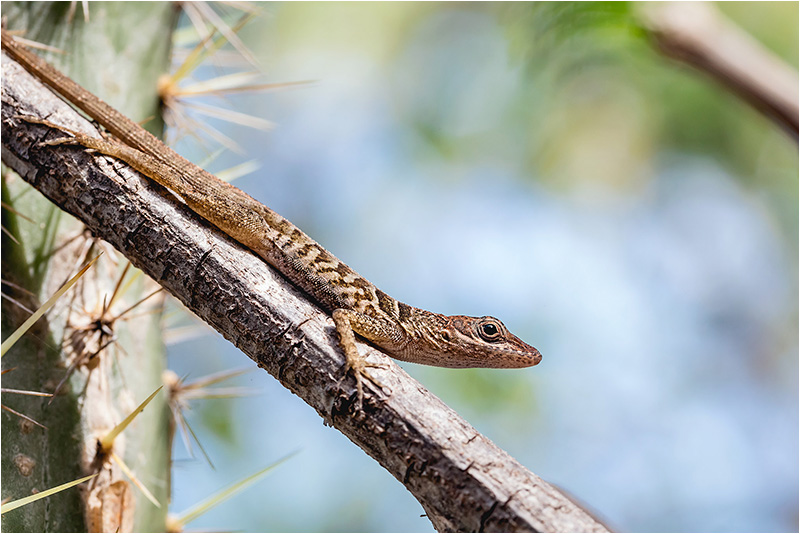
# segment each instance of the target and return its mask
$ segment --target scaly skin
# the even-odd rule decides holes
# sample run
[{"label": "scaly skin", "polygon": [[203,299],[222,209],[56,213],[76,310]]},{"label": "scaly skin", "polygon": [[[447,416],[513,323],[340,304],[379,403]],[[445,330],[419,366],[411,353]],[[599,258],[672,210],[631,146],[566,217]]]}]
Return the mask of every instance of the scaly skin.
[{"label": "scaly skin", "polygon": [[290,222],[237,188],[220,180],[182,157],[132,121],[2,33],[2,48],[28,70],[98,122],[121,142],[103,140],[81,134],[43,120],[22,118],[68,132],[73,136],[47,141],[48,145],[72,144],[86,147],[121,160],[181,197],[194,212],[261,257],[314,299],[332,314],[347,361],[347,368],[355,370],[360,400],[362,396],[361,375],[372,380],[365,368],[369,366],[356,350],[353,331],[400,360],[442,367],[520,368],[539,364],[541,357],[539,351],[510,333],[500,321],[492,317],[447,316],[412,307],[396,300],[380,290],[326,250]]}]

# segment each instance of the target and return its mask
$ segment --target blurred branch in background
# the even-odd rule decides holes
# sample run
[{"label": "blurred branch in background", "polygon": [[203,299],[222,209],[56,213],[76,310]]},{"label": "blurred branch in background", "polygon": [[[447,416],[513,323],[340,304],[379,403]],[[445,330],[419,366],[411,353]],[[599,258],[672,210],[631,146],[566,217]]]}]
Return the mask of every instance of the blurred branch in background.
[{"label": "blurred branch in background", "polygon": [[688,64],[710,75],[725,87],[737,94],[790,133],[797,142],[798,136],[798,72],[729,20],[712,5],[704,2],[667,2],[642,4],[640,11],[642,22],[649,31],[660,51],[668,56]]}]

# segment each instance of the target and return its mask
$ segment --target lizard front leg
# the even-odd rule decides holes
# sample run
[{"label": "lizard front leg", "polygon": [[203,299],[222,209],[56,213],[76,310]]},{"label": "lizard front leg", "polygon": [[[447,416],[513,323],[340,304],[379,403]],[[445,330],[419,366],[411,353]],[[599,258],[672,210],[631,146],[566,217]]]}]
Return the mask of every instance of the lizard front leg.
[{"label": "lizard front leg", "polygon": [[355,344],[354,331],[380,347],[396,345],[403,339],[404,334],[400,328],[390,322],[348,309],[341,308],[333,311],[332,316],[340,341],[340,345],[346,357],[344,373],[352,370],[356,379],[359,412],[363,408],[363,379],[367,379],[381,389],[385,388],[383,384],[372,376],[366,368],[383,366],[368,362],[364,356],[360,355]]}]

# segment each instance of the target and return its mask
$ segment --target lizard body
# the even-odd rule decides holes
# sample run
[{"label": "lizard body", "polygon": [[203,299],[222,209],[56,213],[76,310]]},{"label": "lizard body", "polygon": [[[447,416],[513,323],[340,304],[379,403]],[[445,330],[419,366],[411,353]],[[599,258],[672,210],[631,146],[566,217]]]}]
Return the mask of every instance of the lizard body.
[{"label": "lizard body", "polygon": [[362,375],[371,379],[365,369],[368,365],[355,349],[353,331],[400,360],[443,367],[519,368],[539,364],[541,357],[539,351],[510,333],[499,320],[491,317],[447,316],[412,307],[387,295],[341,261],[287,220],[245,193],[185,159],[138,125],[24,48],[3,31],[2,48],[25,68],[99,123],[119,141],[109,141],[88,136],[42,120],[25,118],[67,132],[73,136],[47,141],[47,145],[69,144],[82,146],[121,160],[179,196],[193,211],[269,263],[331,313],[347,360],[347,368],[355,369],[360,398]]}]

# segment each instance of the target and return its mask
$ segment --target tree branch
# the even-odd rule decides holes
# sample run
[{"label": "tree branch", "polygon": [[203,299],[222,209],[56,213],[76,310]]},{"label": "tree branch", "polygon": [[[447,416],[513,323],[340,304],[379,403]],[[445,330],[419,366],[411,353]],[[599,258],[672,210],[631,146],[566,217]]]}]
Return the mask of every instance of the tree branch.
[{"label": "tree branch", "polygon": [[4,54],[2,95],[3,161],[53,202],[82,221],[98,236],[109,242],[140,268],[313,408],[327,421],[380,463],[413,493],[439,531],[606,531],[605,527],[482,435],[377,349],[359,342],[359,351],[386,368],[372,371],[391,393],[366,389],[363,415],[354,415],[355,383],[351,376],[341,382],[344,359],[339,350],[332,320],[266,263],[205,222],[169,194],[122,163],[72,146],[40,147],[36,143],[54,134],[47,128],[18,119],[19,114],[40,117],[97,136],[90,124]]},{"label": "tree branch", "polygon": [[722,85],[735,93],[787,131],[794,139],[798,140],[798,73],[748,34],[725,18],[713,5],[703,2],[658,2],[642,5],[640,9],[645,23],[661,52],[668,56],[688,64],[708,74]]}]

